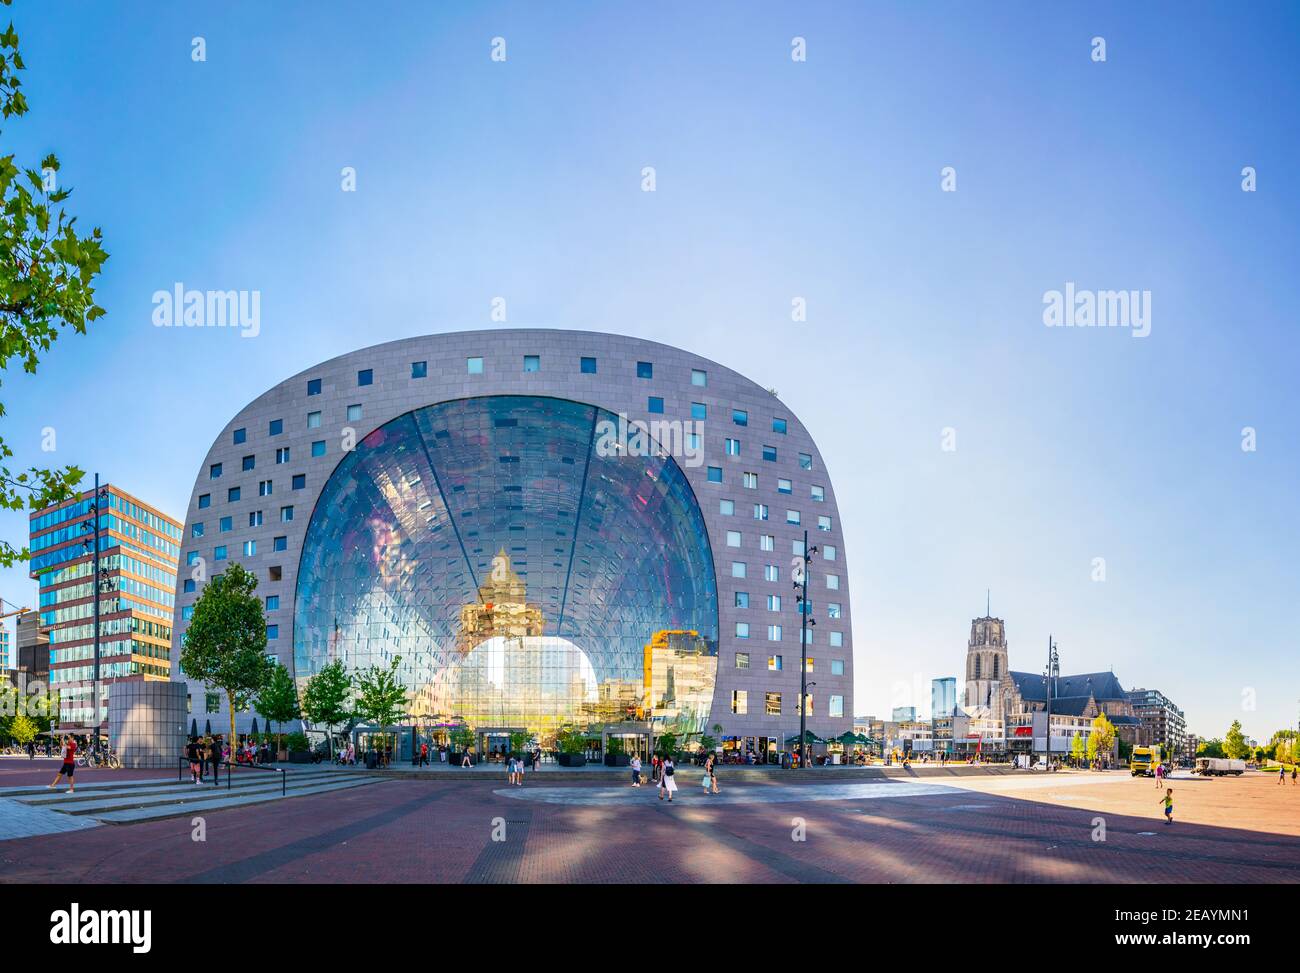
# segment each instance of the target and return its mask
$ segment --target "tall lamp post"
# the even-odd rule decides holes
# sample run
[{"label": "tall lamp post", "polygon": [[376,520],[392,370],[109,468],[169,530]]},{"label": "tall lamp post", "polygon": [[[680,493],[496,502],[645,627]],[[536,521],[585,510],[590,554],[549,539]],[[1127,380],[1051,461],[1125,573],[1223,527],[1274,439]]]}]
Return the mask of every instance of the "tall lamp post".
[{"label": "tall lamp post", "polygon": [[99,687],[101,671],[100,620],[100,595],[106,588],[106,569],[101,572],[99,543],[101,507],[107,505],[108,491],[100,488],[99,476],[96,472],[94,494],[89,504],[90,519],[82,523],[82,529],[91,535],[83,541],[83,546],[90,548],[92,552],[93,646],[92,704],[94,741],[97,746],[100,726],[100,710]]},{"label": "tall lamp post", "polygon": [[809,627],[815,627],[816,621],[809,617],[811,608],[807,598],[807,585],[808,567],[817,548],[808,546],[808,533],[806,529],[803,535],[802,556],[796,556],[793,561],[796,574],[793,587],[800,592],[796,599],[801,613],[801,623],[800,656],[801,654],[799,707],[800,713],[800,770],[808,767],[807,752],[807,728],[806,724],[807,710],[807,634]]},{"label": "tall lamp post", "polygon": [[1056,679],[1059,675],[1059,658],[1056,645],[1049,633],[1049,648],[1047,664],[1044,674],[1046,689],[1046,719],[1045,738],[1046,766],[1050,771],[1051,757],[1051,726],[1052,700],[1054,693]]}]

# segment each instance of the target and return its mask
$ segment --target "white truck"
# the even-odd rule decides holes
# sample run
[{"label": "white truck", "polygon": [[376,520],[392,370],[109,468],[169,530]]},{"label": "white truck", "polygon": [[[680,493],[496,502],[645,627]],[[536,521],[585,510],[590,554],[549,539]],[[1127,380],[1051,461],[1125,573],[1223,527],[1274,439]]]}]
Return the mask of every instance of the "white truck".
[{"label": "white truck", "polygon": [[1229,775],[1240,776],[1246,769],[1245,761],[1237,759],[1199,757],[1196,761],[1195,772],[1203,776],[1218,776]]}]

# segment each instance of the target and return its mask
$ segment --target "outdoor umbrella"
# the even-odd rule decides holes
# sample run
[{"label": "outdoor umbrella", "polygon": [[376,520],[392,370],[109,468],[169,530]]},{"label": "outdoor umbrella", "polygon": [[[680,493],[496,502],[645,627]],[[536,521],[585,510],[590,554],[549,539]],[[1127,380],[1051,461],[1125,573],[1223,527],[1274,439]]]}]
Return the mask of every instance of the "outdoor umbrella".
[{"label": "outdoor umbrella", "polygon": [[205,735],[210,736],[212,732],[210,720],[205,720]]},{"label": "outdoor umbrella", "polygon": [[197,725],[196,720],[192,718],[190,734],[192,738],[198,736]]},{"label": "outdoor umbrella", "polygon": [[251,734],[255,736],[259,733],[259,727],[258,722],[255,716],[252,721],[251,728]]},{"label": "outdoor umbrella", "polygon": [[847,747],[859,742],[859,737],[851,731],[846,731],[837,738],[838,742]]},{"label": "outdoor umbrella", "polygon": [[809,745],[823,744],[827,742],[818,736],[810,730],[805,730],[803,738],[803,742]]}]

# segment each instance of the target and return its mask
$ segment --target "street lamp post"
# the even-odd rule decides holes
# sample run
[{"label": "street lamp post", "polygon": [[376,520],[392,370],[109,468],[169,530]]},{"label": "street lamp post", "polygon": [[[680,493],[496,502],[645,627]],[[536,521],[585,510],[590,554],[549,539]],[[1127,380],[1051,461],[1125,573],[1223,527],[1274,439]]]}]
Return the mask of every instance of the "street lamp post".
[{"label": "street lamp post", "polygon": [[107,499],[107,490],[101,492],[99,476],[96,472],[94,494],[88,507],[92,518],[82,524],[83,530],[90,531],[90,537],[82,543],[91,546],[92,552],[93,643],[92,707],[95,741],[97,745],[100,726],[99,687],[101,672],[100,605],[100,596],[106,586],[101,576],[99,543],[101,503]]},{"label": "street lamp post", "polygon": [[817,548],[808,546],[808,533],[805,529],[803,536],[802,556],[794,559],[797,575],[794,580],[794,588],[801,593],[796,597],[801,616],[801,634],[800,645],[801,655],[799,708],[800,714],[800,768],[804,769],[808,766],[807,753],[807,729],[806,725],[807,709],[807,633],[810,626],[815,627],[816,621],[809,618],[810,606],[807,599],[807,583],[808,567]]},{"label": "street lamp post", "polygon": [[1046,717],[1045,740],[1046,766],[1050,771],[1051,757],[1051,727],[1052,701],[1055,685],[1055,680],[1059,673],[1059,659],[1056,646],[1049,633],[1049,648],[1047,666],[1044,674],[1046,689]]}]

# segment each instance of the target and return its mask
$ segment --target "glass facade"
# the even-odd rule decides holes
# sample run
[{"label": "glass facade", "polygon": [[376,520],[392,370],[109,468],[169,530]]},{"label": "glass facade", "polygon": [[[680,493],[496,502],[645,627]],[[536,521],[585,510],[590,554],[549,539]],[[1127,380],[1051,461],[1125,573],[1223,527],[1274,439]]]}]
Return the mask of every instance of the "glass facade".
[{"label": "glass facade", "polygon": [[500,395],[445,402],[408,412],[377,428],[340,461],[320,494],[303,543],[294,606],[294,663],[300,683],[337,658],[353,671],[401,658],[399,673],[409,692],[410,717],[450,727],[463,725],[475,731],[523,731],[549,747],[562,727],[591,731],[616,723],[646,723],[656,732],[703,732],[713,700],[718,644],[718,596],[708,535],[692,489],[675,461],[654,441],[611,437],[619,418],[593,406],[552,397]]}]

